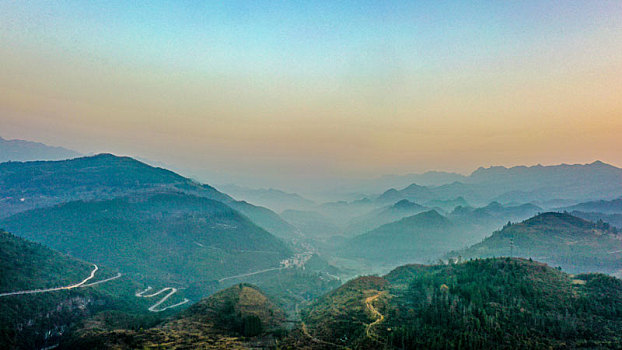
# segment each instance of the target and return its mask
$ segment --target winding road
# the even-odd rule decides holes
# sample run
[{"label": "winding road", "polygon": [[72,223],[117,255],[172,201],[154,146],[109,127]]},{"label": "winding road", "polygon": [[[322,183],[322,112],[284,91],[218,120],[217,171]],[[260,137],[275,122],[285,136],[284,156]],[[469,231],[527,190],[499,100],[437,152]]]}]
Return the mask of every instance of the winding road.
[{"label": "winding road", "polygon": [[94,278],[95,274],[98,270],[98,266],[95,264],[93,264],[94,267],[89,276],[79,283],[67,286],[42,289],[29,290],[10,292],[4,293],[0,293],[0,297],[15,295],[33,294],[50,292],[62,290],[68,290],[76,288],[88,287],[113,280],[118,278],[123,275],[119,272],[117,276],[96,282],[86,284],[88,281]]},{"label": "winding road", "polygon": [[150,285],[145,290],[136,293],[135,296],[137,297],[150,298],[161,294],[165,292],[170,290],[170,292],[152,306],[148,308],[149,311],[154,312],[161,312],[184,304],[190,301],[190,300],[186,298],[182,301],[173,305],[168,306],[160,309],[157,308],[163,303],[170,297],[178,291],[178,289],[173,287],[167,287],[162,289],[157,292],[152,294],[147,295],[143,294],[153,289]]},{"label": "winding road", "polygon": [[377,337],[372,336],[372,328],[384,320],[384,316],[374,307],[373,302],[379,298],[387,293],[387,291],[381,291],[376,294],[365,299],[365,303],[366,307],[371,313],[371,314],[377,318],[375,321],[367,325],[366,330],[366,334],[369,338],[374,339]]}]

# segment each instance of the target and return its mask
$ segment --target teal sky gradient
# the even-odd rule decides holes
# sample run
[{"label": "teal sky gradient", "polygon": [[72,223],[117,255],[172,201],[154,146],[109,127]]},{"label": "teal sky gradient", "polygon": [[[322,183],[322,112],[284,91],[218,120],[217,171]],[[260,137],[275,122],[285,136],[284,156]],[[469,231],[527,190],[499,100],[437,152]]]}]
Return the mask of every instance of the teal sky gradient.
[{"label": "teal sky gradient", "polygon": [[621,148],[622,110],[622,2],[615,1],[0,1],[0,136],[28,138],[70,147],[85,152],[109,151],[160,160],[216,178],[244,178],[250,172],[274,186],[286,177],[370,176],[385,173],[439,169],[467,171],[481,165],[606,161],[622,166]]}]

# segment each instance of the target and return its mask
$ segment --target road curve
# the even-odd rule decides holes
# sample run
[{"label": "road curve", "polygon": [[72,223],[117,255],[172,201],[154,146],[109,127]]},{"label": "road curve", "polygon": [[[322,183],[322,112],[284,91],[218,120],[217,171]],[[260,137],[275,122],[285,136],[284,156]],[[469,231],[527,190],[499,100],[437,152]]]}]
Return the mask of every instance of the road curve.
[{"label": "road curve", "polygon": [[178,289],[173,287],[167,287],[160,290],[152,294],[147,295],[143,294],[153,289],[150,285],[145,290],[136,293],[135,296],[137,297],[150,298],[161,294],[165,292],[170,290],[170,292],[152,306],[148,308],[149,311],[154,312],[161,312],[184,304],[190,301],[190,300],[186,298],[182,301],[173,305],[168,306],[160,309],[157,308],[163,303],[170,297],[178,291]]},{"label": "road curve", "polygon": [[89,284],[85,284],[94,277],[97,270],[98,272],[98,266],[95,264],[93,264],[94,268],[91,272],[90,276],[89,276],[79,283],[67,286],[42,289],[29,290],[1,293],[0,297],[15,295],[32,294],[43,293],[62,290],[67,290],[81,287],[85,287],[108,281],[120,277],[120,273],[119,276],[102,281]]}]

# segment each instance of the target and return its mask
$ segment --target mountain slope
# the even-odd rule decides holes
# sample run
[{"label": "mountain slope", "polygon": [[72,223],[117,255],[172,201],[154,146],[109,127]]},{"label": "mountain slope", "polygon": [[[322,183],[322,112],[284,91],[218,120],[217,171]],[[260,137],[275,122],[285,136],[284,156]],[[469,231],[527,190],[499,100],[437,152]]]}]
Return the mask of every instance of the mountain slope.
[{"label": "mountain slope", "polygon": [[584,220],[566,213],[556,213],[550,212],[538,215],[523,222],[506,226],[501,230],[494,233],[483,241],[466,249],[455,252],[449,256],[468,258],[503,256],[511,256],[530,258],[555,266],[560,266],[565,270],[573,273],[580,272],[593,272],[620,273],[622,269],[622,236],[617,231],[605,225],[598,225],[592,222]]},{"label": "mountain slope", "polygon": [[503,349],[528,348],[614,348],[620,345],[622,325],[622,280],[598,274],[571,276],[540,263],[517,259],[502,258],[471,261],[463,264],[430,266],[410,265],[400,267],[383,277],[362,277],[349,282],[317,301],[303,316],[304,325],[287,340],[284,348],[328,349],[345,347],[360,349],[444,349],[451,348],[474,349],[490,348]]},{"label": "mountain slope", "polygon": [[22,161],[45,160],[58,160],[78,157],[81,155],[74,151],[60,147],[49,146],[41,143],[21,140],[7,140],[0,137],[0,163],[11,161]]},{"label": "mountain slope", "polygon": [[289,256],[290,252],[282,242],[221,202],[181,193],[151,193],[100,201],[75,201],[48,208],[41,208],[17,214],[2,221],[1,225],[24,237],[44,244],[82,259],[118,268],[124,272],[135,274],[148,281],[174,283],[198,281],[208,282],[224,277],[267,268],[278,267],[281,260]]},{"label": "mountain slope", "polygon": [[384,225],[364,234],[351,238],[340,248],[340,254],[346,257],[358,258],[380,262],[387,264],[394,264],[406,261],[416,261],[423,262],[435,258],[444,252],[460,246],[460,237],[456,235],[456,226],[446,218],[434,211],[428,211],[405,218],[399,221]]},{"label": "mountain slope", "polygon": [[[101,266],[94,272],[94,265],[73,258],[0,230],[0,293],[74,286],[81,281],[89,280],[78,287],[28,294],[8,295],[0,296],[0,349],[25,348],[37,348],[54,345],[69,328],[84,318],[104,310],[122,310],[131,314],[146,314],[149,303],[134,296],[135,291],[142,287],[125,276],[118,276],[114,270]],[[109,280],[95,285],[89,284]]]},{"label": "mountain slope", "polygon": [[0,164],[0,199],[1,216],[6,216],[29,209],[48,206],[69,201],[99,199],[108,199],[132,193],[157,189],[171,189],[196,193],[208,198],[221,201],[231,200],[227,196],[206,185],[201,185],[168,170],[153,167],[128,157],[119,157],[108,154],[103,154],[95,156],[79,158],[63,161],[14,162]]},{"label": "mountain slope", "polygon": [[46,207],[56,204],[79,200],[107,199],[139,193],[168,190],[186,193],[226,203],[242,213],[265,229],[284,238],[295,236],[295,228],[288,224],[275,213],[268,209],[243,202],[236,201],[227,195],[206,184],[202,184],[165,169],[154,167],[128,157],[120,157],[109,154],[102,154],[94,156],[78,158],[64,161],[13,162],[0,164],[0,219],[16,213],[35,208]]},{"label": "mountain slope", "polygon": [[595,201],[580,203],[569,207],[563,208],[563,210],[570,211],[595,212],[607,214],[622,214],[622,198],[618,198],[613,200],[608,201],[604,200]]},{"label": "mountain slope", "polygon": [[348,226],[345,230],[345,233],[351,236],[364,233],[386,224],[429,210],[429,208],[404,199],[392,205],[376,209],[362,216],[357,217],[351,220]]}]

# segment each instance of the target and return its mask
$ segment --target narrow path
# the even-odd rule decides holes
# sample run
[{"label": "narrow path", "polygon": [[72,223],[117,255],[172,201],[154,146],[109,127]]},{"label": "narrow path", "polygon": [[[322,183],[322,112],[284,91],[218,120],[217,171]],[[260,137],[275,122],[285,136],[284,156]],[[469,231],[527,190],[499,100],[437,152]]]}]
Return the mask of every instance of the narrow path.
[{"label": "narrow path", "polygon": [[238,275],[226,277],[218,280],[219,284],[226,280],[231,279],[246,277],[263,273],[271,271],[273,271],[285,269],[285,267],[280,267],[276,268],[271,268],[253,272]]},{"label": "narrow path", "polygon": [[0,293],[0,297],[15,295],[33,294],[50,292],[55,291],[64,290],[68,290],[76,288],[87,287],[106,282],[121,277],[120,272],[117,276],[100,281],[88,284],[85,283],[94,278],[95,274],[98,270],[98,266],[95,264],[93,264],[94,268],[89,276],[79,283],[67,286],[42,289],[29,290],[10,292],[4,293]]},{"label": "narrow path", "polygon": [[377,318],[375,321],[367,325],[366,329],[366,333],[367,337],[374,339],[378,338],[372,335],[372,328],[384,320],[384,316],[374,307],[373,302],[379,298],[387,293],[387,291],[381,291],[376,294],[365,299],[366,308],[371,312],[373,316]]},{"label": "narrow path", "polygon": [[154,312],[161,312],[184,304],[190,301],[190,300],[186,298],[182,301],[173,305],[168,306],[160,309],[157,308],[163,303],[170,297],[178,291],[178,289],[173,287],[167,287],[162,289],[157,292],[147,295],[143,294],[153,289],[150,285],[145,290],[136,293],[135,296],[137,297],[150,298],[161,294],[165,292],[170,290],[170,292],[157,302],[148,309],[149,311]]}]

